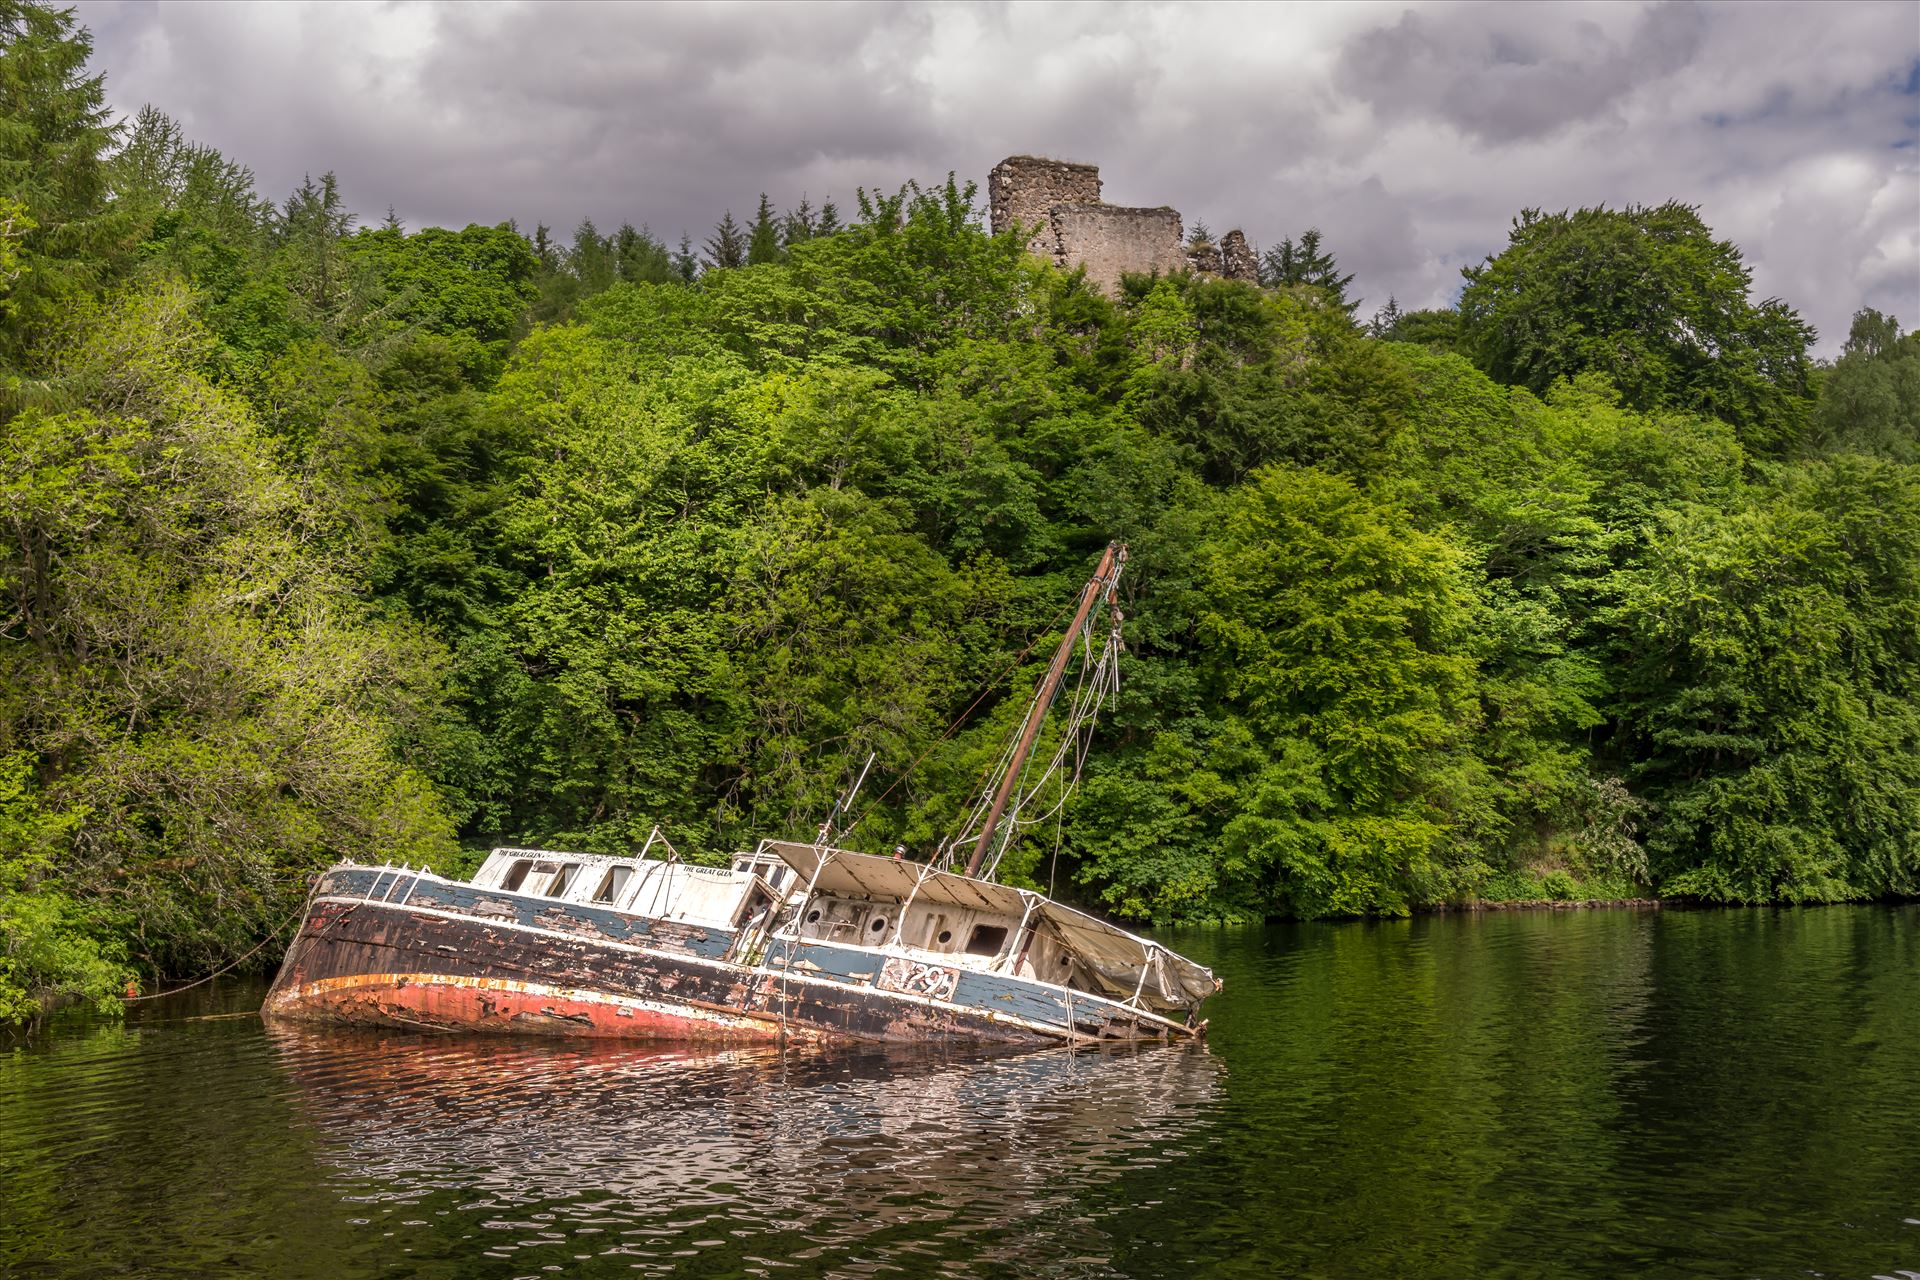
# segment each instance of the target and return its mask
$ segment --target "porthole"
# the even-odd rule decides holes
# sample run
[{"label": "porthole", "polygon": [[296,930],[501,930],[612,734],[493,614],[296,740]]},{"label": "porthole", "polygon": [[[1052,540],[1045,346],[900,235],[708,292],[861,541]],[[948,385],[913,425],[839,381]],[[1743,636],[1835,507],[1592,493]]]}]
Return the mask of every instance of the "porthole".
[{"label": "porthole", "polygon": [[870,924],[870,931],[876,933],[882,932],[888,926],[888,921],[884,918],[877,918]]},{"label": "porthole", "polygon": [[943,945],[949,943],[952,938],[952,933],[948,930],[942,930],[938,935],[937,942]]},{"label": "porthole", "polygon": [[809,924],[815,923],[821,918],[821,912],[817,909],[810,912],[806,919]]}]

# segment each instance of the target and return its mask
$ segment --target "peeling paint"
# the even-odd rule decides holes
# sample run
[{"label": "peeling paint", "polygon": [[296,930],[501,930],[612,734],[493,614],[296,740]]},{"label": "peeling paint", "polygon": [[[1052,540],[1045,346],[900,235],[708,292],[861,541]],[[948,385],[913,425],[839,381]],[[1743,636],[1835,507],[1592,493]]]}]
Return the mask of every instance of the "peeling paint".
[{"label": "peeling paint", "polygon": [[772,941],[757,968],[727,961],[735,939],[725,930],[470,888],[430,877],[420,878],[404,905],[380,901],[373,869],[345,868],[328,873],[265,1004],[268,1016],[448,1031],[693,1040],[982,1041],[1024,1043],[1173,1037],[1187,1031],[1102,998],[1075,994],[1070,1004],[1038,985],[1001,975],[932,966],[914,983],[911,963],[895,971],[899,989],[887,990],[892,957],[876,976],[873,951],[816,942]]}]

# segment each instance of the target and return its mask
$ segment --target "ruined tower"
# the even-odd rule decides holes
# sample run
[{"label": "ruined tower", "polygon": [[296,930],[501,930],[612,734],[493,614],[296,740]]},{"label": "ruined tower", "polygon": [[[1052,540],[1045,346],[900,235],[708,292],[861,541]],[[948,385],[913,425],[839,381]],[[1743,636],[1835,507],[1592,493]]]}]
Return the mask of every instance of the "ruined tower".
[{"label": "ruined tower", "polygon": [[1051,257],[1057,253],[1056,235],[1051,222],[1052,209],[1062,205],[1099,205],[1102,186],[1096,166],[1029,156],[1013,156],[1004,160],[990,172],[988,186],[992,230],[997,235],[1015,224],[1038,228],[1029,246],[1032,252]]},{"label": "ruined tower", "polygon": [[988,176],[991,225],[997,233],[1015,224],[1037,227],[1029,249],[1063,267],[1085,266],[1089,279],[1109,293],[1116,293],[1122,273],[1158,271],[1163,274],[1186,268],[1180,213],[1169,207],[1147,209],[1112,206],[1100,200],[1101,184],[1096,166],[1018,155],[1002,161]]},{"label": "ruined tower", "polygon": [[1257,281],[1257,262],[1239,230],[1229,232],[1219,247],[1205,246],[1193,257],[1185,246],[1181,215],[1173,207],[1132,208],[1103,203],[1097,166],[1024,155],[1006,158],[990,172],[988,183],[991,227],[996,234],[1016,225],[1033,229],[1028,249],[1064,268],[1084,265],[1089,279],[1109,294],[1116,293],[1122,274],[1191,270]]}]

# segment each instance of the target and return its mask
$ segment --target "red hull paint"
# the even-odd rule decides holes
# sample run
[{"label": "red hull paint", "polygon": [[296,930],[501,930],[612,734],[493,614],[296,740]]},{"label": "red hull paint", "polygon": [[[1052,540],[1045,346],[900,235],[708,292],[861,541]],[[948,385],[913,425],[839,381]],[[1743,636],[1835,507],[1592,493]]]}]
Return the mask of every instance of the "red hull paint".
[{"label": "red hull paint", "polygon": [[[500,919],[519,900],[468,902],[437,883],[407,885],[399,902],[374,901],[374,888],[319,896],[291,946],[262,1012],[269,1017],[429,1030],[700,1042],[828,1041],[1021,1044],[1183,1038],[1199,1031],[1095,997],[1064,1008],[1060,1026],[1014,1011],[1011,991],[975,1005],[962,1006],[878,987],[799,962],[791,969],[734,964],[717,951],[711,930],[654,924],[638,930],[604,913],[540,901],[532,918]],[[359,869],[335,871],[345,880]]]},{"label": "red hull paint", "polygon": [[[436,1030],[682,1041],[778,1041],[782,1034],[778,1019],[727,1011],[661,1007],[608,994],[519,981],[419,973],[391,973],[322,980],[274,993],[265,1012],[283,1017]],[[803,1028],[789,1028],[788,1039],[810,1039]]]}]

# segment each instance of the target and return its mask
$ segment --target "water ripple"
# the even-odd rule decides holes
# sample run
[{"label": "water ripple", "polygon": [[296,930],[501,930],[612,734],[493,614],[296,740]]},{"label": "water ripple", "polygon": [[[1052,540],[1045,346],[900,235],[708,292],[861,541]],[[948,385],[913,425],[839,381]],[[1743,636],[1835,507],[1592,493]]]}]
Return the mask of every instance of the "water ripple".
[{"label": "water ripple", "polygon": [[1227,977],[1210,1045],[1087,1053],[981,1054],[715,1051],[265,1027],[247,1015],[260,990],[220,985],[145,1011],[127,1026],[76,1027],[0,1054],[0,1274],[26,1276],[530,1277],[551,1275],[810,1276],[1719,1275],[1899,1275],[1920,1272],[1920,1093],[1912,1083],[1920,1026],[1920,909],[1864,907],[1821,911],[1516,916],[1185,933],[1174,942]]}]

